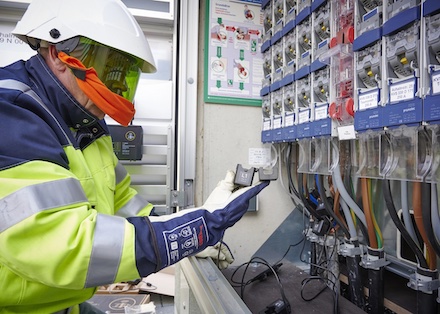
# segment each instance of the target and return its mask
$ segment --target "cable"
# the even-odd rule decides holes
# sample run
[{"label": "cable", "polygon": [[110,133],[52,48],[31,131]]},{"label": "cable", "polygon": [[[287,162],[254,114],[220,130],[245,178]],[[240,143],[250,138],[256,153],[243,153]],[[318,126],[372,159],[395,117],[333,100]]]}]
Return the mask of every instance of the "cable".
[{"label": "cable", "polygon": [[368,185],[367,178],[360,178],[361,184],[362,196],[362,200],[365,218],[366,220],[370,247],[376,249],[378,248],[376,235],[375,233],[373,221],[372,216],[368,190]]},{"label": "cable", "polygon": [[422,199],[421,197],[422,213],[423,223],[427,238],[431,246],[433,251],[429,258],[429,261],[433,268],[431,269],[437,269],[437,261],[436,263],[437,256],[440,256],[440,247],[432,228],[432,224],[430,208],[431,208],[431,187],[429,183],[421,183],[421,193]]},{"label": "cable", "polygon": [[[339,281],[338,275],[336,275],[331,271],[329,271],[328,264],[329,261],[334,261],[330,258],[332,258],[336,251],[336,242],[332,249],[331,255],[324,260],[313,265],[316,268],[322,270],[321,274],[325,272],[332,275],[334,280],[328,278],[324,278],[316,275],[305,279],[302,281],[301,296],[303,300],[308,301],[307,299],[303,297],[303,290],[306,284],[312,280],[316,280],[321,279],[319,280],[330,282],[333,286],[334,308],[333,310],[334,314],[339,313],[339,303],[338,301],[339,293],[336,288],[337,284]],[[317,293],[314,297],[309,300],[310,301],[314,299],[326,289],[322,289],[321,291]],[[322,257],[322,254],[327,250],[325,246],[318,258],[319,261]],[[322,264],[326,264],[327,267],[323,267]],[[324,244],[327,241],[324,239]],[[311,265],[312,266],[312,263],[308,263]],[[336,236],[334,240],[336,241]],[[306,263],[306,261],[302,261]]]},{"label": "cable", "polygon": [[304,174],[302,173],[298,173],[298,181],[299,193],[301,200],[303,203],[305,207],[315,218],[319,218],[321,215],[320,216],[314,208],[313,208],[304,195]]},{"label": "cable", "polygon": [[424,256],[422,252],[417,245],[413,240],[408,232],[405,227],[400,220],[397,214],[392,197],[390,185],[390,180],[384,180],[383,185],[383,191],[385,202],[391,218],[410,248],[416,256],[418,263],[422,268],[428,269],[428,265]]},{"label": "cable", "polygon": [[238,267],[233,273],[231,277],[231,281],[235,283],[232,278],[235,274],[242,266],[246,265],[242,278],[240,285],[241,290],[240,291],[240,295],[243,300],[244,298],[244,291],[245,287],[254,281],[254,278],[251,279],[245,282],[244,281],[245,276],[247,271],[250,264],[255,263],[261,264],[267,266],[269,270],[270,269],[276,280],[279,288],[282,299],[284,302],[286,306],[287,313],[291,313],[291,308],[290,304],[285,295],[284,288],[278,275],[274,268],[265,260],[263,258],[257,257],[253,257],[250,261]]},{"label": "cable", "polygon": [[[291,175],[292,173],[292,155],[293,157],[292,151],[293,143],[289,143],[286,153],[286,165],[287,171],[289,175],[289,186],[292,190],[294,194],[299,200],[300,196],[295,186],[294,181]],[[296,173],[296,171],[293,172]]]},{"label": "cable", "polygon": [[434,270],[436,267],[436,258],[433,246],[431,244],[426,230],[424,224],[424,217],[422,205],[422,186],[421,182],[413,182],[413,205],[415,222],[418,229],[426,246],[427,252],[428,254],[426,259],[428,263],[429,269]]},{"label": "cable", "polygon": [[349,207],[348,206],[345,201],[341,198],[339,202],[343,210],[345,218],[347,222],[349,228],[350,236],[350,240],[353,241],[357,241],[357,233],[353,218],[352,218]]},{"label": "cable", "polygon": [[401,199],[402,213],[403,219],[405,226],[408,231],[408,232],[415,243],[418,243],[417,235],[416,234],[413,223],[408,206],[408,183],[406,180],[402,180],[401,183]]},{"label": "cable", "polygon": [[342,230],[346,237],[346,238],[350,238],[350,234],[345,224],[343,224],[341,220],[339,218],[335,213],[333,209],[333,206],[328,199],[325,193],[323,180],[324,182],[324,176],[322,175],[315,175],[318,177],[316,181],[317,181],[318,190],[320,195],[321,200],[324,204],[324,207],[328,213],[336,222]]},{"label": "cable", "polygon": [[345,220],[344,216],[341,213],[340,198],[340,194],[337,190],[334,194],[333,210],[335,214],[339,219],[344,226],[349,230],[350,237],[352,237],[352,234],[346,221]]},{"label": "cable", "polygon": [[347,204],[355,213],[358,218],[364,226],[368,226],[367,225],[364,213],[362,211],[356,203],[350,196],[347,191],[342,181],[341,173],[340,172],[339,165],[336,165],[333,170],[333,181],[340,193],[342,198],[344,199]]},{"label": "cable", "polygon": [[[288,194],[291,198],[295,205],[298,205],[298,200],[300,201],[299,195],[294,185],[293,186],[292,173],[292,169],[290,157],[291,147],[290,142],[287,146],[286,151],[284,155],[284,163],[286,167],[287,173],[288,184],[288,188],[285,187],[281,170],[281,167],[279,167],[279,176],[281,184],[283,188]],[[279,155],[280,161],[280,165],[281,163],[281,152]]]},{"label": "cable", "polygon": [[438,205],[438,197],[437,184],[435,183],[431,183],[431,217],[433,229],[437,240],[439,240],[440,238],[440,217]]},{"label": "cable", "polygon": [[[368,190],[371,207],[372,213],[372,218],[375,231],[377,240],[378,246],[379,249],[383,248],[383,235],[376,218],[376,211],[374,205],[375,204],[379,202],[377,200],[373,202],[372,191],[372,179],[368,180],[369,184],[368,185]],[[380,182],[376,180],[376,185],[375,195],[379,195],[379,193],[377,193],[377,186],[380,185]]]}]

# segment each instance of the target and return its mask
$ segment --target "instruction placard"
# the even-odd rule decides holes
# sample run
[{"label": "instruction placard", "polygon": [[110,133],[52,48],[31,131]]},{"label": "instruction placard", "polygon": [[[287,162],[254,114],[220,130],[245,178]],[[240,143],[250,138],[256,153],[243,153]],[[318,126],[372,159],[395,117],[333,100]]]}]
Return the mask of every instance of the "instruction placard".
[{"label": "instruction placard", "polygon": [[263,25],[263,14],[261,8],[261,0],[256,1],[208,0],[207,5],[205,40],[205,71],[204,90],[205,102],[229,104],[261,106],[261,99],[260,92],[264,76],[261,49]]}]

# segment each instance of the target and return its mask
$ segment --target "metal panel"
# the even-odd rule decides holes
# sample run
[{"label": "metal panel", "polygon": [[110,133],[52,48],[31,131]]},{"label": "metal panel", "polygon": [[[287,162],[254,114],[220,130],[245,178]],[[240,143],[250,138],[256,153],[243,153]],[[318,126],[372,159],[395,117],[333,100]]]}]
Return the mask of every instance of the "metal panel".
[{"label": "metal panel", "polygon": [[179,41],[180,45],[178,51],[179,76],[177,81],[178,91],[177,95],[179,108],[178,127],[179,125],[177,143],[178,141],[177,162],[178,166],[177,173],[177,190],[185,192],[185,203],[183,207],[190,207],[194,205],[194,192],[196,149],[197,102],[197,90],[198,86],[197,81],[198,68],[199,12],[199,1],[194,0],[192,1],[180,1],[180,18]]},{"label": "metal panel", "polygon": [[[232,287],[217,267],[210,258],[204,259],[199,259],[195,257],[190,257],[182,260],[179,265],[191,290],[195,297],[197,304],[196,309],[199,309],[201,313],[222,313],[227,314],[231,313],[238,314],[250,314],[251,312]],[[188,311],[192,312],[191,304],[187,305],[191,307]],[[178,303],[176,307],[180,306]]]},{"label": "metal panel", "polygon": [[121,161],[130,175],[132,180],[132,187],[144,198],[155,205],[157,214],[168,214],[173,212],[174,210],[170,203],[171,198],[170,196],[174,181],[174,164],[173,134],[171,126],[155,126],[147,125],[152,122],[140,121],[137,125],[141,123],[146,123],[143,127],[143,153],[142,160],[138,161]]}]

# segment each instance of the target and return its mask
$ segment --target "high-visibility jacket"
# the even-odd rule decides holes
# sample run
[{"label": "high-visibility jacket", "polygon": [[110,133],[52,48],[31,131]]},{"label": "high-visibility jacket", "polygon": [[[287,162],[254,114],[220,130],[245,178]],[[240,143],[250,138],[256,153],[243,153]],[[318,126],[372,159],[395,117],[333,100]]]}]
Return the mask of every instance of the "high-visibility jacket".
[{"label": "high-visibility jacket", "polygon": [[111,140],[105,123],[100,121],[83,109],[63,87],[46,66],[41,56],[35,56],[26,62],[20,61],[0,70],[0,304],[0,313],[52,313],[82,302],[90,298],[99,285],[136,279],[140,276],[136,266],[134,226],[123,217],[139,215],[149,215],[153,207],[130,187],[129,176],[114,154]]},{"label": "high-visibility jacket", "polygon": [[79,104],[52,73],[41,56],[37,55],[26,61],[21,61],[0,69],[0,307],[0,313],[52,313],[71,308],[73,314],[78,312],[78,305],[91,297],[100,285],[137,279],[155,272],[220,241],[226,228],[233,226],[246,212],[250,199],[267,186],[267,182],[232,193],[232,188],[224,189],[219,185],[211,194],[203,208],[193,208],[170,215],[155,217],[148,216],[154,207],[130,188],[130,178],[114,154],[111,139],[105,121],[99,121]]}]

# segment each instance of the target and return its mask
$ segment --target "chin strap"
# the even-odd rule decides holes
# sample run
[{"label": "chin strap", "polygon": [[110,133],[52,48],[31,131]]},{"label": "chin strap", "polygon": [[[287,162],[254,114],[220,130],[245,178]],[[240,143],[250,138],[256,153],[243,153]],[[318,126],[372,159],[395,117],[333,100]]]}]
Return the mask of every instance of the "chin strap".
[{"label": "chin strap", "polygon": [[101,109],[106,114],[122,125],[128,126],[134,116],[135,112],[134,106],[132,103],[121,96],[110,91],[98,77],[94,68],[87,68],[77,59],[68,55],[63,52],[58,52],[58,58],[70,68],[71,68],[76,78],[78,84],[81,89],[97,107]]}]

